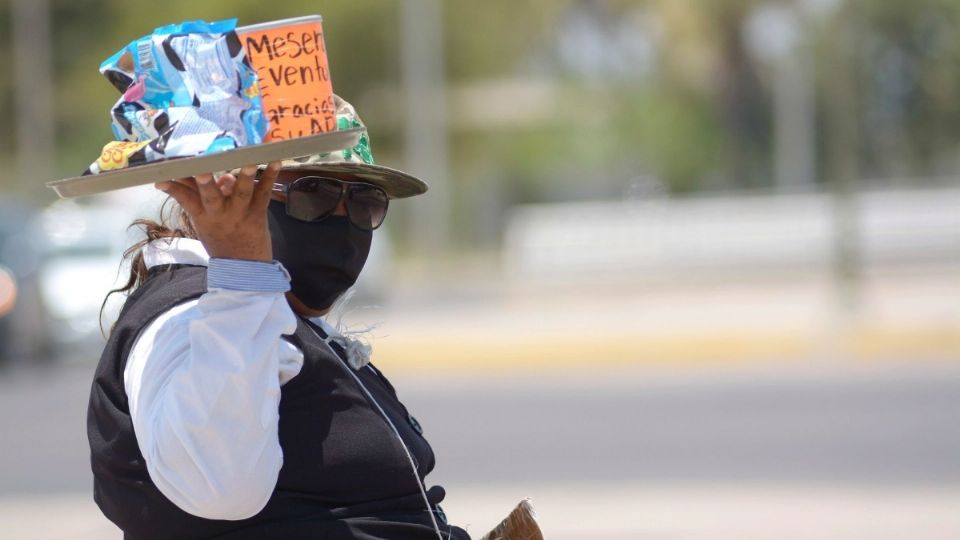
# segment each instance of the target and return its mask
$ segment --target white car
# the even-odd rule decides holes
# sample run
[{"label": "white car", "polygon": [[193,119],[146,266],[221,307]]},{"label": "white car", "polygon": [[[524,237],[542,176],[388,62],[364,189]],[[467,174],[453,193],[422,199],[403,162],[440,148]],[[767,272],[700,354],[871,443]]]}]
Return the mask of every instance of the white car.
[{"label": "white car", "polygon": [[65,360],[88,360],[97,358],[124,299],[123,295],[115,294],[104,304],[108,292],[126,283],[130,266],[121,263],[125,249],[140,239],[142,231],[128,228],[137,217],[155,217],[160,200],[145,188],[118,191],[123,197],[111,196],[89,201],[60,200],[52,204],[40,216],[40,228],[43,232],[46,248],[39,276],[39,286],[49,326],[57,330],[49,333],[54,354]]}]

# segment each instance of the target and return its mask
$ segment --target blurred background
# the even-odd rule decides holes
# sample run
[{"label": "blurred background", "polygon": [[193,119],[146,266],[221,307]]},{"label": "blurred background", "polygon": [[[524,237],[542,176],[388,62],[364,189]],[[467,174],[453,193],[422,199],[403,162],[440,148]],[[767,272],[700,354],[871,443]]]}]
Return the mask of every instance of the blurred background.
[{"label": "blurred background", "polygon": [[76,200],[57,200],[43,182],[80,174],[111,137],[109,112],[117,93],[96,70],[103,58],[157,26],[189,19],[238,18],[240,25],[321,13],[335,91],[355,104],[369,127],[377,162],[422,175],[432,186],[427,196],[395,203],[342,324],[366,332],[375,356],[424,425],[440,459],[431,480],[448,488],[447,515],[479,538],[523,496],[533,497],[549,539],[720,538],[960,538],[960,0],[528,0],[524,2],[451,0],[185,1],[137,5],[117,0],[4,0],[0,5],[0,160],[0,447],[0,538],[120,538],[92,502],[84,422],[87,392],[99,350],[122,298],[115,296],[99,316],[105,292],[127,280],[120,256],[140,233],[125,228],[135,217],[155,215],[162,198],[149,187]]}]

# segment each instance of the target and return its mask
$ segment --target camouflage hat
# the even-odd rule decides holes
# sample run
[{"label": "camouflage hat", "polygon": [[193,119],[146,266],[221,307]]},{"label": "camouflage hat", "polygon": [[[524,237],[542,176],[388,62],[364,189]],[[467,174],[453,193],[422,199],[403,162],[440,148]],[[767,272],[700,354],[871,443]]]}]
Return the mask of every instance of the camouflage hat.
[{"label": "camouflage hat", "polygon": [[[418,178],[398,170],[375,164],[370,145],[369,135],[365,130],[357,145],[336,152],[319,154],[281,161],[284,170],[296,169],[330,175],[339,179],[364,182],[381,187],[390,198],[405,198],[421,194],[427,191],[428,185]],[[338,130],[357,128],[366,128],[350,103],[335,95],[334,97],[337,110]]]}]

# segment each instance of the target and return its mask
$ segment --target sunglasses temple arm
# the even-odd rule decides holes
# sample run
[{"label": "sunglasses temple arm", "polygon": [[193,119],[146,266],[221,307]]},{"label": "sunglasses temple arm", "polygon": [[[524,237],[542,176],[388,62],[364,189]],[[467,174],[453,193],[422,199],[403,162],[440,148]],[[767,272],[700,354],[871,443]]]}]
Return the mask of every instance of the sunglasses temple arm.
[{"label": "sunglasses temple arm", "polygon": [[[278,183],[273,183],[271,189],[272,192],[285,193],[286,193],[286,187],[288,187],[284,184]],[[257,183],[259,183],[259,180],[257,180]]]},{"label": "sunglasses temple arm", "polygon": [[[274,182],[272,187],[272,191],[277,192],[281,192],[281,193],[285,192],[284,184]],[[258,168],[255,174],[254,179],[258,184],[263,176],[264,169]]]}]

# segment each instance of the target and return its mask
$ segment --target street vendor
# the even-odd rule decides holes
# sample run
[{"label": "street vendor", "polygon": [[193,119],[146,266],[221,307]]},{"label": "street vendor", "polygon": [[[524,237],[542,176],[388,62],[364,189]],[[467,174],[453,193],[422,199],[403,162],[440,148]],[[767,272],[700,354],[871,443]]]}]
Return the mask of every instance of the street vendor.
[{"label": "street vendor", "polygon": [[[295,55],[252,47],[253,60],[245,54],[240,35],[253,44],[283,45],[277,34],[322,37],[319,15],[235,28],[235,20],[170,24],[130,43],[101,64],[101,71],[122,94],[110,112],[115,137],[82,176],[49,184],[62,195],[74,196],[150,182],[169,196],[157,220],[137,220],[146,237],[125,252],[130,271],[128,282],[116,291],[128,295],[96,369],[88,407],[88,429],[96,504],[129,540],[177,539],[470,540],[466,530],[450,525],[441,508],[445,489],[426,483],[436,459],[420,423],[404,405],[387,377],[370,362],[371,347],[324,319],[356,282],[392,201],[426,193],[427,183],[406,173],[376,164],[366,129],[354,107],[334,94],[327,75],[293,90],[256,74],[273,57],[302,59],[306,41],[298,42]],[[542,539],[527,500],[483,540]],[[319,102],[316,118],[283,112],[282,106]],[[246,162],[255,163],[228,172],[210,173]],[[290,64],[272,73],[300,72]],[[264,32],[272,36],[266,43],[255,37]]]},{"label": "street vendor", "polygon": [[[356,146],[337,153],[246,167],[218,177],[208,174],[157,183],[177,203],[177,210],[160,222],[142,221],[147,238],[128,252],[132,260],[130,280],[122,290],[130,295],[111,333],[96,373],[89,406],[89,428],[96,503],[131,539],[272,538],[428,540],[433,538],[470,539],[465,530],[449,525],[439,505],[445,495],[442,486],[427,487],[426,478],[436,461],[419,422],[404,406],[390,382],[369,360],[370,348],[339,332],[322,318],[355,282],[366,261],[376,229],[384,222],[390,200],[425,193],[427,184],[407,174],[374,164],[367,136]],[[363,126],[351,104],[336,98],[338,121],[345,127]]]}]

